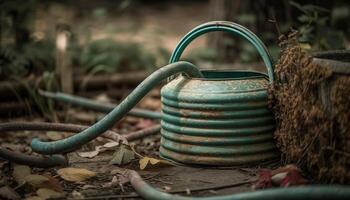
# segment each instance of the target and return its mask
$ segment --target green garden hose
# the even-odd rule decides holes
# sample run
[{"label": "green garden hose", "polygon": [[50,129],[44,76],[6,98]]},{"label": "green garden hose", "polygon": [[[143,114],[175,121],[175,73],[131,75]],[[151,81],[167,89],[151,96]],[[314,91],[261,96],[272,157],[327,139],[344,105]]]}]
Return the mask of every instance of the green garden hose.
[{"label": "green garden hose", "polygon": [[[41,95],[52,99],[55,100],[82,107],[91,109],[92,110],[100,112],[105,112],[107,113],[114,109],[117,105],[115,105],[107,103],[103,103],[85,98],[68,94],[59,92],[51,93],[53,92],[42,91],[38,91]],[[143,109],[135,108],[131,110],[126,114],[135,117],[139,117],[151,119],[160,119],[161,117],[161,113],[159,112]]]},{"label": "green garden hose", "polygon": [[350,186],[328,186],[324,185],[316,186],[305,186],[284,188],[270,189],[261,190],[250,192],[220,196],[208,197],[188,197],[175,195],[161,192],[152,187],[145,182],[136,171],[129,170],[128,175],[129,180],[133,187],[139,195],[143,198],[147,200],[314,200],[325,199],[330,200],[334,199],[341,200],[346,200],[350,199]]},{"label": "green garden hose", "polygon": [[176,63],[170,64],[159,69],[153,73],[148,77],[130,93],[130,95],[125,99],[116,107],[109,113],[104,117],[93,125],[79,133],[70,137],[61,140],[50,142],[43,142],[37,139],[33,139],[31,145],[33,151],[43,154],[54,154],[59,153],[70,152],[75,150],[79,148],[83,145],[97,137],[110,128],[116,123],[138,103],[154,86],[158,84],[163,80],[169,77],[178,73],[185,73],[192,77],[202,77],[201,72],[197,68],[197,67],[190,63],[181,61]]}]

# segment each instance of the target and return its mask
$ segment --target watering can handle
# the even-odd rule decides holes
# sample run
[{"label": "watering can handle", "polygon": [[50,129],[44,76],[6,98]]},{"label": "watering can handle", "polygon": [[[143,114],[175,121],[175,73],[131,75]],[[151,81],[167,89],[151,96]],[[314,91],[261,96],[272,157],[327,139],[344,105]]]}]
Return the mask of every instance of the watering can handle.
[{"label": "watering can handle", "polygon": [[171,56],[169,63],[173,63],[179,60],[181,55],[185,49],[190,43],[192,41],[196,38],[206,33],[216,31],[222,31],[234,34],[234,35],[238,35],[246,39],[256,48],[264,62],[266,67],[270,83],[273,83],[274,79],[274,76],[272,60],[265,45],[263,43],[255,34],[246,28],[238,24],[232,22],[224,21],[213,21],[198,26],[193,29],[183,37],[176,47]]}]

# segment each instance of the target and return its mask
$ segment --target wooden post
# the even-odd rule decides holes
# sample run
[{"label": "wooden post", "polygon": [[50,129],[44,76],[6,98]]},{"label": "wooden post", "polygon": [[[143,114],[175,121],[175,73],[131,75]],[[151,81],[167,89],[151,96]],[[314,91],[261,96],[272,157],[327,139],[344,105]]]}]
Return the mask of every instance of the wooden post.
[{"label": "wooden post", "polygon": [[74,90],[73,79],[73,71],[71,63],[71,58],[68,51],[67,52],[67,48],[69,44],[69,39],[71,35],[70,29],[69,25],[65,24],[58,24],[56,27],[56,74],[58,75],[60,84],[63,92],[72,94]]}]

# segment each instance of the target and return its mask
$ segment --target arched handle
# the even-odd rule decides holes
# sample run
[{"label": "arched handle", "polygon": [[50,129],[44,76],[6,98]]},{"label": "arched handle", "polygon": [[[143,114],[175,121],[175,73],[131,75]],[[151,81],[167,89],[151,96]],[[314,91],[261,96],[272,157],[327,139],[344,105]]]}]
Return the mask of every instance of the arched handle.
[{"label": "arched handle", "polygon": [[196,38],[206,33],[216,31],[222,31],[234,34],[242,37],[249,41],[252,45],[256,48],[264,62],[266,67],[270,83],[273,83],[274,79],[274,76],[272,60],[265,45],[263,43],[255,34],[246,28],[238,24],[232,22],[224,21],[213,21],[200,25],[193,29],[183,37],[176,47],[171,56],[169,63],[173,63],[179,60],[181,55],[185,49],[189,44],[192,41]]}]

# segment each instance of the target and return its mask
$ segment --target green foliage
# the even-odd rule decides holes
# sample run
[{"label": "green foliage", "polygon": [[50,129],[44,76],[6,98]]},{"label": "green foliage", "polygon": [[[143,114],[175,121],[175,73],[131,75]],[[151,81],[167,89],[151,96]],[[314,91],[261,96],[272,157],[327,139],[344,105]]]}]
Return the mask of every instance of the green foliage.
[{"label": "green foliage", "polygon": [[297,18],[301,25],[298,28],[300,33],[300,37],[299,39],[301,43],[304,43],[304,47],[306,47],[313,51],[332,49],[340,49],[344,48],[345,41],[344,40],[345,36],[343,32],[329,28],[330,22],[331,12],[324,8],[314,5],[301,5],[295,2],[291,2],[291,5],[297,8],[297,9],[303,13]]},{"label": "green foliage", "polygon": [[0,47],[0,80],[9,77],[13,76],[22,77],[26,75],[31,72],[38,73],[40,74],[46,71],[52,71],[54,64],[54,43],[50,40],[46,40],[40,41],[33,42],[23,45],[22,49],[18,49],[13,45],[5,45]]},{"label": "green foliage", "polygon": [[96,70],[105,72],[109,73],[119,71],[125,71],[129,69],[150,69],[154,67],[156,60],[154,56],[141,47],[143,46],[136,43],[125,43],[117,42],[113,40],[109,39],[102,39],[100,40],[96,40],[91,42],[84,47],[82,52],[80,56],[80,60],[81,66],[85,68],[87,71]]}]

